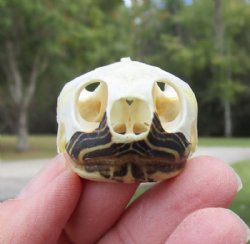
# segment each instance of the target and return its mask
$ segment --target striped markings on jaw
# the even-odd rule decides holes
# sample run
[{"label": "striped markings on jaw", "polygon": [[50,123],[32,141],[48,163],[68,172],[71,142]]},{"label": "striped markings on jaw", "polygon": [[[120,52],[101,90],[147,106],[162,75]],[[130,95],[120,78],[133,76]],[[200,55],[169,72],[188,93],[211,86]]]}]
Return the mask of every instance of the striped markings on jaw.
[{"label": "striped markings on jaw", "polygon": [[86,160],[82,163],[74,162],[74,167],[78,173],[82,174],[87,178],[93,178],[92,175],[98,176],[99,178],[123,182],[151,182],[160,180],[165,179],[177,174],[185,166],[186,160],[181,161],[183,162],[176,163],[170,162],[165,159],[161,158],[149,159],[150,158],[139,157],[136,155],[127,155],[122,157],[116,158],[104,157],[106,158],[95,158]]},{"label": "striped markings on jaw", "polygon": [[157,114],[155,114],[148,134],[144,140],[136,141],[129,143],[118,143],[112,142],[112,137],[107,122],[106,114],[97,129],[91,133],[77,132],[73,135],[67,146],[67,151],[69,155],[74,162],[74,167],[77,168],[77,173],[84,176],[85,178],[108,179],[118,181],[127,182],[142,181],[140,182],[151,181],[157,181],[166,178],[170,178],[170,175],[178,173],[184,166],[190,150],[190,144],[182,133],[169,133],[165,132],[161,125]]}]

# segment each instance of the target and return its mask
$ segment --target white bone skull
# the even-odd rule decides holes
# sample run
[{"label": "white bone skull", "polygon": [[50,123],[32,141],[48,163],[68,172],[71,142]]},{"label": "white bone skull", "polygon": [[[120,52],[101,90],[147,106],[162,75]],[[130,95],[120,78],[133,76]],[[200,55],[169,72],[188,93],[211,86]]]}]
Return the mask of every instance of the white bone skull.
[{"label": "white bone skull", "polygon": [[172,177],[178,174],[183,168],[187,159],[195,149],[197,141],[197,103],[194,94],[188,84],[171,74],[153,66],[123,58],[120,62],[98,68],[75,79],[65,85],[58,99],[57,115],[58,127],[58,136],[57,140],[58,152],[64,152],[68,154],[71,161],[73,170],[82,177],[94,180],[107,181],[136,182],[157,181]]}]

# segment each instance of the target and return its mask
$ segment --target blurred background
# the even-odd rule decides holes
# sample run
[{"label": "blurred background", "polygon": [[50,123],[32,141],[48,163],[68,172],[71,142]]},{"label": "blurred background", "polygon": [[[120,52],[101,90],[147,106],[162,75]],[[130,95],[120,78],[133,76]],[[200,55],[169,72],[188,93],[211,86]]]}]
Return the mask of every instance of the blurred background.
[{"label": "blurred background", "polygon": [[[55,134],[57,129],[56,118],[56,104],[58,94],[66,82],[96,67],[119,61],[122,56],[157,66],[174,74],[189,83],[197,97],[199,109],[198,129],[200,138],[198,147],[218,150],[226,148],[230,151],[218,151],[218,155],[232,153],[235,157],[232,163],[241,176],[245,186],[231,207],[250,223],[250,79],[250,0],[242,0],[111,0],[107,1],[99,0],[33,0],[0,0],[0,200],[12,197],[21,187],[43,164],[44,160],[37,160],[51,157],[56,154]],[[16,188],[13,192],[9,187],[14,184]],[[26,175],[22,177],[21,171],[26,169]],[[240,155],[247,155],[243,159]]]}]

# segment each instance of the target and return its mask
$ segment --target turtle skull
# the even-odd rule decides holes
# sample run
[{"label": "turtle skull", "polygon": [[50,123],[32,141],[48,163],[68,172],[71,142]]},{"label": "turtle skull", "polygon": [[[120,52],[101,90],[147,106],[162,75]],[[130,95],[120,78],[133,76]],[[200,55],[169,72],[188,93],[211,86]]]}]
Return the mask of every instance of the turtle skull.
[{"label": "turtle skull", "polygon": [[69,156],[74,171],[82,177],[94,180],[107,181],[134,182],[158,181],[175,176],[182,170],[189,155],[195,150],[197,139],[197,105],[195,97],[189,85],[175,76],[156,67],[130,60],[129,58],[124,58],[119,62],[93,70],[67,83],[59,95],[57,111],[58,131],[57,143],[59,152],[66,152]]}]

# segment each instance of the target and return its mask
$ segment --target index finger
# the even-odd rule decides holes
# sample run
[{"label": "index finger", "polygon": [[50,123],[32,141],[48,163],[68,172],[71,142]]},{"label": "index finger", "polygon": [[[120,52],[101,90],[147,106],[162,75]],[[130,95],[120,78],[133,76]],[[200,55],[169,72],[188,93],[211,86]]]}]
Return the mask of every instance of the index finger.
[{"label": "index finger", "polygon": [[74,243],[94,243],[109,229],[110,229],[121,215],[126,207],[129,201],[138,187],[137,183],[132,184],[97,182],[85,180],[82,180],[83,184],[83,188],[82,195],[79,202],[77,207],[74,212],[65,229],[65,231],[69,239]]}]

